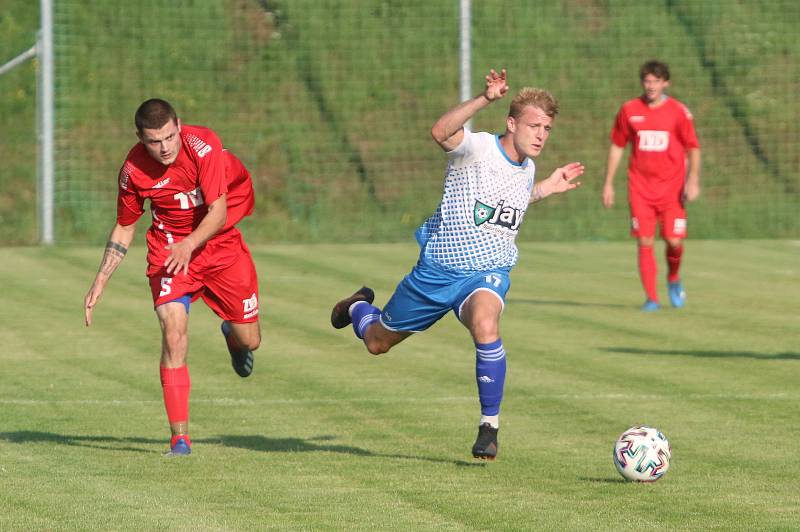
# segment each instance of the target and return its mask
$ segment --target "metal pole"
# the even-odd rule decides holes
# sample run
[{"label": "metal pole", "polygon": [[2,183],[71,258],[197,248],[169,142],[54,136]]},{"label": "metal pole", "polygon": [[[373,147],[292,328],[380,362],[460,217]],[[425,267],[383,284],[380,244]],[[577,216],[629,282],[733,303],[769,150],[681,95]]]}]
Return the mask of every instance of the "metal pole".
[{"label": "metal pole", "polygon": [[0,76],[11,70],[17,66],[21,64],[27,60],[36,56],[37,52],[37,45],[34,45],[28,50],[20,54],[0,67]]},{"label": "metal pole", "polygon": [[52,0],[40,0],[41,31],[38,46],[38,50],[40,62],[39,77],[39,110],[40,156],[40,239],[42,244],[50,245],[54,243],[54,226],[53,222],[54,200],[54,72],[53,41]]},{"label": "metal pole", "polygon": [[[471,90],[471,0],[460,0],[460,98],[462,102],[468,100],[472,97]],[[471,129],[471,120],[465,124],[466,129]]]}]

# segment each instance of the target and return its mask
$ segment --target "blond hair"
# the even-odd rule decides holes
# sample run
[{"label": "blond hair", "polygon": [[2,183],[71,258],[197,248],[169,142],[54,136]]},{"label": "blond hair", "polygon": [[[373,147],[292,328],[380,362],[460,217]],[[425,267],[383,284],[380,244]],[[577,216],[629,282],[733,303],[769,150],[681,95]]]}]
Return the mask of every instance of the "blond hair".
[{"label": "blond hair", "polygon": [[530,106],[538,107],[549,117],[554,118],[558,114],[559,108],[556,98],[548,91],[544,89],[529,87],[524,87],[519,91],[510,104],[509,115],[515,119],[519,119],[525,107]]}]

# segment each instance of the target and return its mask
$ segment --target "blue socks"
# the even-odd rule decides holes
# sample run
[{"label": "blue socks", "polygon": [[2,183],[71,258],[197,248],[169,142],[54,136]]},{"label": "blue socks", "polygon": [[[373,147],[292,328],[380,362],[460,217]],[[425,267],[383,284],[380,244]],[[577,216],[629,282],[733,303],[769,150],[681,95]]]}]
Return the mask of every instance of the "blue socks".
[{"label": "blue socks", "polygon": [[360,301],[352,305],[350,312],[353,328],[357,338],[364,339],[364,334],[368,326],[379,320],[380,314],[380,310],[365,301]]},{"label": "blue socks", "polygon": [[502,340],[498,338],[495,342],[484,344],[476,343],[476,376],[482,416],[498,416],[503,396],[503,391],[506,372],[506,360],[505,351],[502,344]]},{"label": "blue socks", "polygon": [[[506,371],[506,356],[502,341],[499,337],[496,341],[484,344],[475,343],[476,351],[476,377],[482,416],[498,416],[502,400]],[[380,309],[364,301],[360,301],[352,305],[350,312],[354,332],[358,338],[363,339],[366,329],[380,318]]]}]

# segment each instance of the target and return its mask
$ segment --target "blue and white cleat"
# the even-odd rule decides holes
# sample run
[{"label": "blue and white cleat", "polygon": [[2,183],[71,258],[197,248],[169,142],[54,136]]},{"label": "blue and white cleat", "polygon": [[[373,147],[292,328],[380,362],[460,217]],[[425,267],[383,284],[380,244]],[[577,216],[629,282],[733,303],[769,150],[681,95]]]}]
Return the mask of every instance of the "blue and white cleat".
[{"label": "blue and white cleat", "polygon": [[651,300],[647,299],[641,307],[641,311],[646,312],[652,312],[656,311],[660,309],[660,304],[656,301]]},{"label": "blue and white cleat", "polygon": [[675,282],[668,282],[668,292],[670,300],[672,306],[676,308],[680,308],[684,306],[686,298],[686,294],[682,286],[682,281],[677,281]]},{"label": "blue and white cleat", "polygon": [[168,457],[186,456],[191,454],[191,444],[188,439],[181,436],[172,439],[175,441],[171,443],[171,450],[163,456]]}]

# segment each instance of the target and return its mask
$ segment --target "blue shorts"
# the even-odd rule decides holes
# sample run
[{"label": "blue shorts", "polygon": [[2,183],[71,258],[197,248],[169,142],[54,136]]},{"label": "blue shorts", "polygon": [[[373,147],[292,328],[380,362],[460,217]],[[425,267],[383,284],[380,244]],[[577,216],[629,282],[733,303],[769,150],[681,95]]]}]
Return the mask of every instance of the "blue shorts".
[{"label": "blue shorts", "polygon": [[499,269],[468,273],[457,273],[449,272],[420,261],[398,285],[394,293],[382,311],[380,319],[383,326],[394,331],[420,332],[427,329],[451,310],[459,317],[462,304],[477,290],[488,290],[497,295],[503,305],[505,296],[510,286],[509,269]]}]

